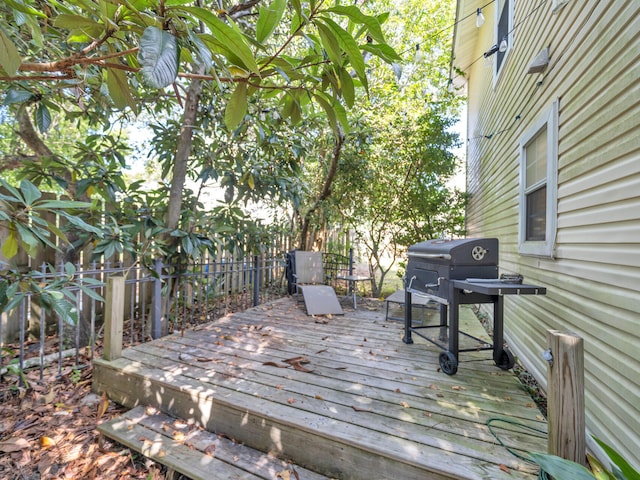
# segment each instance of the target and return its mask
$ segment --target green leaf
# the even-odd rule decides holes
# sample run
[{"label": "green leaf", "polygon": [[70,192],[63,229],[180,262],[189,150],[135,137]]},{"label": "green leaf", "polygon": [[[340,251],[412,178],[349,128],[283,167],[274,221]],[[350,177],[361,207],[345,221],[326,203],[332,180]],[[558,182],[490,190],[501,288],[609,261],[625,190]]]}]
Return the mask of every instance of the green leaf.
[{"label": "green leaf", "polygon": [[337,101],[333,101],[333,107],[336,113],[336,117],[342,126],[344,133],[348,134],[350,131],[350,126],[347,113],[344,107]]},{"label": "green leaf", "polygon": [[69,200],[47,200],[38,203],[37,206],[38,209],[66,209],[85,208],[89,208],[93,205],[89,202],[84,202]]},{"label": "green leaf", "polygon": [[314,93],[314,98],[321,107],[322,107],[326,114],[330,125],[332,129],[336,135],[340,135],[340,131],[335,110],[332,106],[330,101],[326,99],[323,95],[318,92]]},{"label": "green leaf", "polygon": [[247,110],[247,84],[243,82],[239,82],[226,107],[224,119],[226,127],[229,131],[233,131],[241,122],[243,120]]},{"label": "green leaf", "polygon": [[353,22],[365,25],[372,38],[378,42],[385,43],[384,36],[378,18],[364,14],[357,6],[336,6],[335,7],[329,8],[328,11],[349,17]]},{"label": "green leaf", "polygon": [[42,194],[39,190],[34,184],[27,180],[22,180],[20,184],[20,190],[22,194],[26,206],[31,206],[37,199],[41,198]]},{"label": "green leaf", "polygon": [[66,275],[69,277],[71,277],[75,276],[76,272],[76,269],[72,262],[66,262],[64,266]]},{"label": "green leaf", "polygon": [[36,124],[41,134],[47,132],[50,126],[51,122],[51,115],[46,105],[42,103],[40,103],[37,108],[35,114]]},{"label": "green leaf", "polygon": [[243,67],[259,75],[259,68],[251,51],[243,36],[221,20],[215,15],[208,10],[198,7],[183,7],[180,9],[192,14],[206,24],[211,31],[214,37],[225,47],[226,57],[233,62],[239,59],[243,65],[237,65]]},{"label": "green leaf", "polygon": [[73,225],[79,228],[84,231],[95,234],[100,237],[104,236],[103,235],[103,231],[96,227],[90,225],[83,221],[80,217],[66,213],[68,212],[60,211],[57,214],[65,218]]},{"label": "green leaf", "polygon": [[349,32],[348,32],[341,27],[330,18],[324,18],[323,21],[334,33],[339,43],[348,56],[350,63],[368,93],[368,84],[366,76],[366,66],[358,45]]},{"label": "green leaf", "polygon": [[110,68],[106,70],[106,80],[109,94],[115,105],[119,110],[124,110],[128,105],[135,112],[137,112],[137,105],[131,93],[129,84],[126,77],[126,73],[122,70]]},{"label": "green leaf", "polygon": [[179,48],[176,38],[168,32],[161,30],[153,26],[146,28],[140,40],[138,55],[138,60],[142,67],[141,73],[144,80],[148,86],[155,88],[163,88],[173,83],[177,77],[179,64]]},{"label": "green leaf", "polygon": [[352,77],[351,77],[346,69],[340,69],[340,80],[342,97],[343,97],[346,103],[350,108],[354,106],[355,100],[355,89]]},{"label": "green leaf", "polygon": [[14,76],[17,72],[21,64],[21,58],[17,48],[10,38],[6,34],[0,27],[0,64],[6,72],[8,76]]},{"label": "green leaf", "polygon": [[256,27],[256,40],[261,43],[271,35],[281,20],[286,7],[286,0],[275,0],[267,7],[261,6],[259,10],[259,15]]},{"label": "green leaf", "polygon": [[25,102],[29,100],[34,96],[31,92],[22,89],[10,88],[7,92],[3,104],[8,105]]},{"label": "green leaf", "polygon": [[15,256],[18,252],[18,240],[13,230],[10,230],[8,237],[4,241],[1,248],[1,252],[5,258],[9,259]]},{"label": "green leaf", "polygon": [[70,30],[86,30],[84,29],[94,30],[98,28],[102,30],[104,27],[89,17],[85,16],[68,14],[59,14],[55,19],[53,23],[55,27]]},{"label": "green leaf", "polygon": [[41,236],[36,237],[33,232],[26,227],[18,223],[16,226],[18,232],[20,236],[20,240],[27,249],[27,253],[31,256],[35,256],[40,245],[39,239]]},{"label": "green leaf", "polygon": [[[104,298],[98,294],[96,290],[92,288],[89,288],[82,284],[79,284],[80,288],[84,294],[85,294],[91,298],[99,302],[103,302]],[[83,282],[87,280],[89,279],[83,279]]]},{"label": "green leaf", "polygon": [[13,0],[4,0],[5,4],[13,9],[26,14],[36,16],[43,18],[47,18],[46,14],[43,13],[31,7],[27,6],[20,2]]},{"label": "green leaf", "polygon": [[377,56],[389,64],[398,63],[402,62],[402,59],[392,47],[386,44],[366,44],[362,46],[362,49],[371,53]]},{"label": "green leaf", "polygon": [[204,66],[206,72],[210,71],[212,67],[213,61],[212,53],[202,40],[198,36],[197,34],[192,31],[189,32],[189,37],[191,41],[196,47],[196,59],[197,63]]},{"label": "green leaf", "polygon": [[623,457],[607,444],[595,437],[593,437],[594,439],[599,445],[606,453],[609,457],[613,464],[617,467],[627,480],[640,480],[640,473],[635,470]]},{"label": "green leaf", "polygon": [[339,67],[343,62],[341,49],[337,39],[330,28],[322,23],[318,22],[316,24],[322,45],[331,61]]},{"label": "green leaf", "polygon": [[531,453],[530,455],[534,462],[538,464],[544,471],[559,480],[563,479],[580,480],[594,480],[595,477],[583,466],[565,459],[553,455],[538,453]]}]

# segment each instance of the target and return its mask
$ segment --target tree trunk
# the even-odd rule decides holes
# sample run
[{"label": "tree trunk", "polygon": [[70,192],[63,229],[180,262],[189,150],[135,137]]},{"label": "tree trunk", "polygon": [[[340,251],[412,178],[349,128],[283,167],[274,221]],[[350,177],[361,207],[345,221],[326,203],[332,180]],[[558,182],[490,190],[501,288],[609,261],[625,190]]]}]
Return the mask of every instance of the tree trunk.
[{"label": "tree trunk", "polygon": [[340,133],[336,138],[332,154],[331,162],[328,170],[321,190],[313,205],[302,218],[301,223],[301,230],[300,247],[303,249],[309,249],[313,243],[309,237],[309,232],[313,215],[320,207],[323,201],[327,199],[331,194],[331,187],[336,175],[342,148],[344,144],[345,138],[344,134]]},{"label": "tree trunk", "polygon": [[[197,114],[202,86],[202,80],[197,79],[193,79],[190,84],[185,102],[181,132],[178,140],[174,162],[173,175],[169,195],[169,199],[166,220],[166,224],[169,230],[174,230],[178,227],[181,215],[183,197],[183,193],[192,145],[193,133],[196,124]],[[202,69],[197,73],[203,73],[203,67]]]}]

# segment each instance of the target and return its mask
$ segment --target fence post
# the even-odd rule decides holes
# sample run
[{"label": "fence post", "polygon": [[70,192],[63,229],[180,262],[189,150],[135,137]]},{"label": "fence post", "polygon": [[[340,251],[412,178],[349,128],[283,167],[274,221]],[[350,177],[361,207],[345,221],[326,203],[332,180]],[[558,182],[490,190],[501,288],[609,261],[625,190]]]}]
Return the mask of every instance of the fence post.
[{"label": "fence post", "polygon": [[585,465],[586,442],[585,437],[584,373],[584,362],[583,339],[575,334],[561,332],[556,330],[547,330],[547,344],[550,351],[548,375],[548,453],[555,455],[580,464]]},{"label": "fence post", "polygon": [[254,263],[253,296],[253,306],[258,306],[259,304],[260,277],[260,271],[259,256],[255,254],[253,258]]},{"label": "fence post", "polygon": [[112,361],[121,357],[123,341],[124,305],[125,291],[125,276],[112,276],[107,279],[105,306],[105,334],[104,341],[103,358],[108,361]]},{"label": "fence post", "polygon": [[156,339],[162,337],[162,261],[156,258],[154,267],[156,275],[154,278],[152,309],[151,328],[151,338]]}]

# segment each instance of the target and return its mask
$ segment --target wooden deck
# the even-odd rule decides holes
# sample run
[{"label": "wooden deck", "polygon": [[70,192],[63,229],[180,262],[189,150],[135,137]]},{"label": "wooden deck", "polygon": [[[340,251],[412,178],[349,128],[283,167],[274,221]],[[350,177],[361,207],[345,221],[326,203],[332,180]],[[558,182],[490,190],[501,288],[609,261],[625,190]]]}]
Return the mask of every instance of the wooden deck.
[{"label": "wooden deck", "polygon": [[[384,309],[345,309],[345,316],[309,317],[293,299],[287,298],[243,312],[231,315],[191,331],[173,335],[123,351],[123,357],[111,362],[96,360],[94,368],[94,391],[108,391],[113,400],[126,406],[149,405],[180,418],[191,419],[211,431],[222,433],[261,451],[273,453],[319,473],[339,479],[493,479],[534,478],[538,470],[510,453],[506,447],[521,452],[546,450],[546,434],[523,429],[520,424],[546,431],[546,421],[512,373],[498,369],[490,359],[490,352],[461,353],[458,374],[450,377],[438,371],[438,348],[416,338],[413,346],[402,343],[402,323],[384,320]],[[464,308],[460,315],[467,328],[474,328],[474,314]],[[499,444],[486,425],[491,418],[494,431],[505,446]],[[302,362],[284,361],[304,356]]]}]

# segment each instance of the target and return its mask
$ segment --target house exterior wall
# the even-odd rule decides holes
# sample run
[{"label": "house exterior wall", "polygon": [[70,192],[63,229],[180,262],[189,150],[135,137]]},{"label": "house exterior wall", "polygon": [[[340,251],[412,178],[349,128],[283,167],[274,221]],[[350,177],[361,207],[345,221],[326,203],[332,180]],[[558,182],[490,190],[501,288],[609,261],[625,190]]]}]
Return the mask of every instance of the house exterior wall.
[{"label": "house exterior wall", "polygon": [[[493,58],[480,58],[495,42],[495,9],[503,2],[497,1],[483,9],[486,22],[479,30],[471,20],[457,25],[455,55],[465,41],[464,52],[453,61],[456,68],[466,69],[468,104],[467,188],[471,198],[467,213],[468,236],[499,237],[501,272],[523,274],[527,282],[547,286],[547,297],[509,297],[505,299],[505,335],[513,351],[546,389],[546,364],[540,354],[546,347],[546,329],[570,330],[584,338],[585,353],[586,420],[588,433],[608,442],[635,466],[640,467],[640,2],[636,0],[572,0],[553,15],[553,2],[514,2],[513,40],[501,74],[494,79]],[[552,257],[521,255],[518,250],[520,141],[528,130],[554,102],[558,101],[557,231]],[[544,47],[549,47],[550,63],[543,73],[527,74],[528,65]],[[459,0],[458,19],[481,5],[477,1]]]}]

